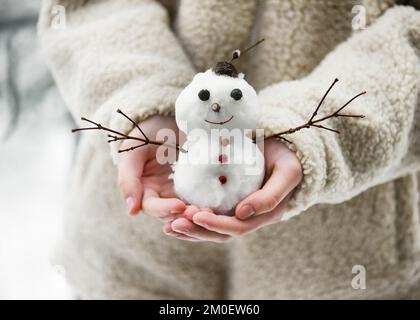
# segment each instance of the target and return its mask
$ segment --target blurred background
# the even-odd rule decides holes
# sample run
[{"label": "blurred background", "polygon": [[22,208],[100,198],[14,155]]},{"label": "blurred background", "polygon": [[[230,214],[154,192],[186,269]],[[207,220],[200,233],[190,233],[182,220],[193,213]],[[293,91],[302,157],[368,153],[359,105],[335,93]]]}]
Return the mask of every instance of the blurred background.
[{"label": "blurred background", "polygon": [[36,31],[37,18],[40,4],[39,0],[24,1],[0,0],[0,299],[65,299],[73,297],[65,282],[63,267],[51,265],[49,259],[55,240],[60,235],[63,202],[65,198],[66,181],[71,166],[73,151],[76,141],[70,130],[74,125],[61,99],[45,64],[39,46]]}]

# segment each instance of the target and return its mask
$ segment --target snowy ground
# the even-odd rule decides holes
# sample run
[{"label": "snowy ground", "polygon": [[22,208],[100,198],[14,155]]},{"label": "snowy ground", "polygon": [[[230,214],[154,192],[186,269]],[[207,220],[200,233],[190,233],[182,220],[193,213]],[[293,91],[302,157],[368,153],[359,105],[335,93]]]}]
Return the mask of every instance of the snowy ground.
[{"label": "snowy ground", "polygon": [[36,112],[26,112],[22,114],[17,130],[13,134],[6,142],[0,142],[0,299],[64,299],[72,297],[64,279],[62,267],[49,265],[49,257],[56,238],[60,231],[62,211],[62,203],[65,196],[65,187],[66,179],[72,158],[74,139],[69,131],[70,123],[62,111],[52,117],[45,116],[41,109]]}]

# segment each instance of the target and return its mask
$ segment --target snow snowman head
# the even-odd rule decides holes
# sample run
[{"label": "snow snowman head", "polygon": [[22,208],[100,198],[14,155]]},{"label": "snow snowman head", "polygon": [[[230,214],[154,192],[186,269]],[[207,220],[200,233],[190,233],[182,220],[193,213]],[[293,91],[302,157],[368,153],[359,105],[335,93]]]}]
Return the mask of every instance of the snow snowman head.
[{"label": "snow snowman head", "polygon": [[181,93],[177,99],[175,104],[176,120],[177,124],[181,131],[187,133],[194,129],[226,129],[231,130],[235,128],[240,129],[255,129],[260,113],[257,94],[253,88],[246,81],[243,74],[239,74],[231,63],[227,62],[218,62],[216,66],[202,73],[195,75],[192,81]]}]

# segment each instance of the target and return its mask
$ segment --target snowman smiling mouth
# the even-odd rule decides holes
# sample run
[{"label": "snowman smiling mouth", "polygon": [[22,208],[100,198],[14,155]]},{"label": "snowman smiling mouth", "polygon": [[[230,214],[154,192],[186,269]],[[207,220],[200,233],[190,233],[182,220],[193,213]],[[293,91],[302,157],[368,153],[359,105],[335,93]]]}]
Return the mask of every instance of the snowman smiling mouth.
[{"label": "snowman smiling mouth", "polygon": [[232,115],[228,120],[219,122],[215,122],[208,120],[204,119],[204,121],[211,124],[222,125],[227,123],[232,120],[234,116]]}]

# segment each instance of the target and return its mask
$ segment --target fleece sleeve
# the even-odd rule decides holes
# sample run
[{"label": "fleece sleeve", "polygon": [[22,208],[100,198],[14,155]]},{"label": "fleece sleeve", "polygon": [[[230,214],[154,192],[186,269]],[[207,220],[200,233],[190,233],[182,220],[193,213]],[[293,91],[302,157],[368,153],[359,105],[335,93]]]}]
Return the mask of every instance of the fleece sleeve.
[{"label": "fleece sleeve", "polygon": [[303,181],[292,198],[284,218],[285,220],[318,203],[341,203],[376,185],[420,169],[420,108],[419,103],[420,81],[420,12],[408,7],[396,7],[389,10],[370,27],[354,35],[331,52],[310,75],[302,79],[273,85],[262,90],[259,95],[261,104],[265,109],[260,126],[266,130],[266,135],[284,130],[304,123],[309,119],[322,96],[336,77],[340,79],[329,94],[319,112],[320,117],[335,110],[356,94],[366,89],[367,94],[354,101],[343,112],[349,114],[365,114],[365,119],[337,118],[328,120],[324,125],[338,129],[340,134],[316,128],[305,129],[284,137],[292,142],[291,148],[295,150],[302,164],[304,176]]},{"label": "fleece sleeve", "polygon": [[[168,115],[173,113],[173,106],[179,91],[188,84],[194,74],[193,68],[171,30],[167,12],[160,3],[148,0],[89,1],[83,0],[65,1],[43,1],[38,28],[40,40],[50,68],[60,91],[73,116],[77,119],[84,115],[120,131],[127,132],[133,128],[128,121],[114,111],[118,108],[121,109],[136,121],[140,121],[154,114]],[[115,161],[119,145],[111,144],[113,157]]]}]

